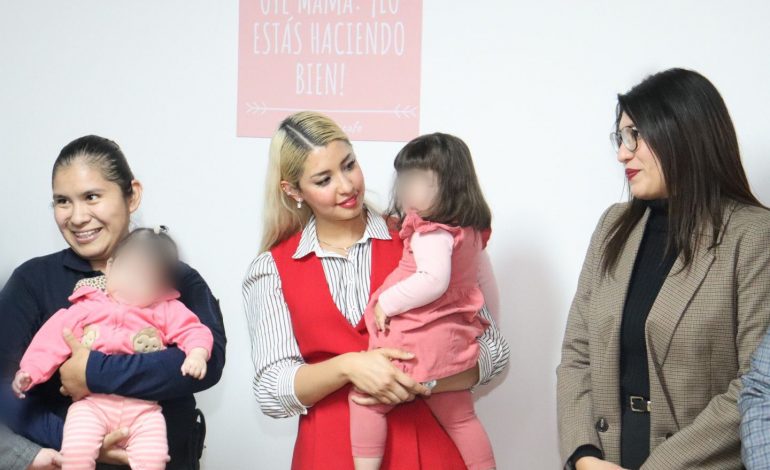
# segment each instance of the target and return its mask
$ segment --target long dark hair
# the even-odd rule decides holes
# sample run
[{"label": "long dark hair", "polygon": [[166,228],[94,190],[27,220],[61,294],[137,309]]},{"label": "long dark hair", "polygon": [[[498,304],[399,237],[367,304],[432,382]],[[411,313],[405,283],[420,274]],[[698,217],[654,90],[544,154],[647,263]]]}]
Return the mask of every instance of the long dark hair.
[{"label": "long dark hair", "polygon": [[[701,242],[702,234],[711,233],[713,242],[709,249],[718,241],[725,217],[726,203],[732,201],[753,206],[763,206],[752,193],[742,164],[735,129],[723,99],[712,83],[699,73],[689,70],[674,68],[650,76],[624,94],[618,94],[615,126],[617,130],[623,113],[627,114],[652,152],[659,160],[668,193],[668,210],[669,230],[666,250],[674,250],[683,260],[685,268],[690,266]],[[645,212],[645,202],[632,197],[629,206],[610,229],[603,258],[603,272],[607,273],[616,265],[628,237]]]},{"label": "long dark hair", "polygon": [[[469,147],[459,138],[445,133],[434,133],[417,137],[405,145],[397,155],[394,164],[397,174],[412,169],[431,170],[436,174],[439,188],[436,202],[425,218],[433,222],[462,227],[472,227],[481,231],[489,229],[491,225],[491,211],[483,195],[474,167]],[[388,216],[396,218],[399,224],[406,217],[394,188]]]}]

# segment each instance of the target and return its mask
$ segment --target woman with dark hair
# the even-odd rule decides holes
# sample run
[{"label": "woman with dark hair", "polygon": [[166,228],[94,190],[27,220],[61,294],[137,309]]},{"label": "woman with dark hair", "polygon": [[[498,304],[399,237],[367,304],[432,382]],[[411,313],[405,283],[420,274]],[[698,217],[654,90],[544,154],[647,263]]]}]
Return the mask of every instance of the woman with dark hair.
[{"label": "woman with dark hair", "polygon": [[[58,310],[69,306],[68,298],[76,287],[84,284],[103,287],[105,265],[129,231],[130,216],[141,204],[142,186],[134,177],[123,153],[115,142],[98,136],[86,136],[75,140],[63,148],[54,165],[52,179],[54,219],[69,249],[27,261],[16,269],[0,294],[0,371],[6,380],[12,375],[36,331]],[[60,449],[64,417],[70,404],[92,393],[111,394],[160,402],[167,426],[170,460],[167,469],[198,469],[203,433],[193,394],[211,387],[218,382],[224,365],[226,340],[219,305],[199,273],[184,263],[180,263],[174,283],[181,302],[196,314],[214,335],[214,345],[208,365],[208,375],[201,381],[179,373],[186,354],[174,346],[159,352],[129,355],[108,355],[90,350],[69,335],[65,336],[73,354],[52,379],[38,387],[23,401],[2,399],[4,416],[12,430],[38,445],[28,442],[23,458],[18,458],[11,469],[44,468],[34,461],[35,455],[48,455],[51,449]],[[109,446],[124,437],[118,432],[107,437],[101,460],[112,464],[127,463],[125,452]]]},{"label": "woman with dark hair", "polygon": [[740,376],[748,370],[750,357],[767,328],[770,317],[770,212],[752,195],[741,161],[734,126],[719,92],[704,76],[689,70],[673,69],[652,75],[618,98],[616,129],[612,136],[619,162],[625,167],[631,194],[630,201],[610,207],[601,218],[591,240],[568,319],[557,376],[560,449],[564,466],[580,470],[629,468],[716,469],[741,468],[737,398],[741,387]]}]

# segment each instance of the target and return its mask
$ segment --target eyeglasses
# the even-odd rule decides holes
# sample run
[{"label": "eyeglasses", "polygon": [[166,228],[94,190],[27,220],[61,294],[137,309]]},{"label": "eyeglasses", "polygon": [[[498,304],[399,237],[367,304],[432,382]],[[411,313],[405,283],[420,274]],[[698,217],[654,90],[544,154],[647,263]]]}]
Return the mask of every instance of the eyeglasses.
[{"label": "eyeglasses", "polygon": [[630,152],[634,152],[638,146],[639,132],[634,126],[626,126],[615,132],[610,133],[610,140],[616,153],[619,149],[621,144],[627,148]]}]

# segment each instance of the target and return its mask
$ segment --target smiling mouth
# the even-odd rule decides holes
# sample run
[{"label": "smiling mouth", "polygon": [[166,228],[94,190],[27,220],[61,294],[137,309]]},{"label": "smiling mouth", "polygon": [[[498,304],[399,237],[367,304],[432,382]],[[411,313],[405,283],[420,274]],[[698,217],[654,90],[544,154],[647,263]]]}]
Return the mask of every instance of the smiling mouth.
[{"label": "smiling mouth", "polygon": [[347,208],[354,207],[357,205],[358,201],[358,195],[354,195],[338,204],[340,206]]},{"label": "smiling mouth", "polygon": [[78,243],[88,243],[94,240],[98,235],[102,229],[100,228],[84,231],[71,231]]}]

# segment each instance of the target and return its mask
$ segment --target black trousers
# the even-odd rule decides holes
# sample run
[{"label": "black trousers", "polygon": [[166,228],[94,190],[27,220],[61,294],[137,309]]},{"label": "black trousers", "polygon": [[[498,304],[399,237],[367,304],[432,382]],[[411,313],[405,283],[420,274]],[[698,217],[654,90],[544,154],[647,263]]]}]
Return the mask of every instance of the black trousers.
[{"label": "black trousers", "polygon": [[621,419],[621,466],[626,469],[635,470],[639,469],[649,456],[650,450],[650,414],[631,411],[627,403],[623,408]]}]

